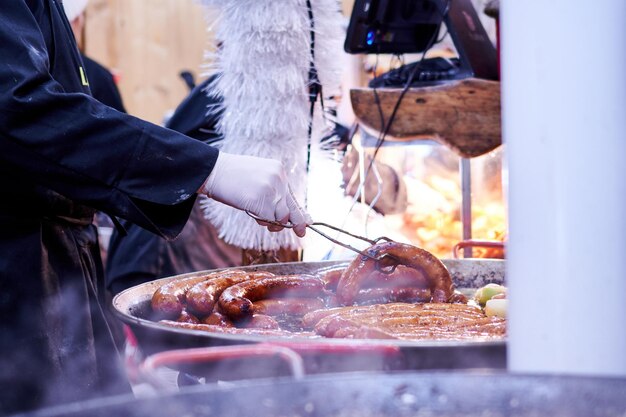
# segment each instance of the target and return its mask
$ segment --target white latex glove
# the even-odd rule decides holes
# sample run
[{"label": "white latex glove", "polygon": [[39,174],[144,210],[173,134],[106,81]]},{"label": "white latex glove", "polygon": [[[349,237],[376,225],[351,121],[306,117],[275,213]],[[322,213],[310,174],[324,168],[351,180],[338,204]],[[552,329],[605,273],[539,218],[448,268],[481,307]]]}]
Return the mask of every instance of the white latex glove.
[{"label": "white latex glove", "polygon": [[[251,156],[231,154],[220,152],[214,168],[202,187],[200,191],[209,197],[235,208],[248,211],[261,218],[282,223],[290,222],[294,224],[294,232],[301,237],[305,235],[306,225],[311,223],[311,218],[298,204],[289,188],[286,174],[282,163],[276,160]],[[267,225],[262,222],[257,223],[266,225],[270,231],[279,231],[283,227]]]}]

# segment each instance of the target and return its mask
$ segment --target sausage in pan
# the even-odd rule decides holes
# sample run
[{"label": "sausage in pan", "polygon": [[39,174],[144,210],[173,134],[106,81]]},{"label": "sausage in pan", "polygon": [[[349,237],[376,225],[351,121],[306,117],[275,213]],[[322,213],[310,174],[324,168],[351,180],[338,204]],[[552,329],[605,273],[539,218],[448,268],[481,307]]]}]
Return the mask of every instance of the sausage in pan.
[{"label": "sausage in pan", "polygon": [[290,275],[286,276],[263,278],[234,285],[224,290],[219,299],[219,306],[221,311],[233,320],[238,320],[250,315],[254,312],[253,302],[264,299],[274,297],[314,297],[319,296],[322,292],[324,285],[323,281],[319,278],[307,275]]},{"label": "sausage in pan", "polygon": [[269,277],[274,275],[268,272],[260,272],[250,273],[234,270],[236,271],[226,271],[220,276],[216,278],[195,284],[187,293],[186,298],[187,305],[190,310],[200,316],[207,316],[212,312],[215,304],[224,290],[231,286],[239,283],[256,279],[263,277]]},{"label": "sausage in pan", "polygon": [[255,301],[253,305],[254,313],[272,316],[284,315],[295,316],[302,316],[307,313],[316,310],[324,308],[325,304],[321,298],[317,297],[313,298],[301,298],[279,299],[268,299]]},{"label": "sausage in pan", "polygon": [[175,319],[180,315],[183,309],[187,291],[195,284],[220,276],[219,272],[203,275],[173,280],[157,289],[153,295],[151,302],[152,308],[156,315],[163,318]]},{"label": "sausage in pan", "polygon": [[407,287],[402,288],[367,288],[359,290],[354,301],[357,305],[374,304],[381,304],[401,302],[408,303],[419,303],[430,302],[432,297],[430,289],[426,289]]},{"label": "sausage in pan", "polygon": [[[451,277],[448,271],[441,261],[430,253],[424,250],[410,245],[394,242],[377,244],[367,249],[369,255],[379,259],[384,255],[390,255],[400,261],[402,265],[415,269],[423,273],[428,280],[428,286],[431,290],[433,302],[447,302],[453,293],[453,286]],[[357,256],[342,275],[338,283],[337,294],[340,301],[345,305],[353,305],[359,290],[363,287],[363,283],[371,274],[376,273],[376,262],[368,257]]]},{"label": "sausage in pan", "polygon": [[203,320],[202,319],[202,323],[208,325],[214,325],[226,327],[234,327],[234,323],[227,317],[220,312],[214,311]]}]

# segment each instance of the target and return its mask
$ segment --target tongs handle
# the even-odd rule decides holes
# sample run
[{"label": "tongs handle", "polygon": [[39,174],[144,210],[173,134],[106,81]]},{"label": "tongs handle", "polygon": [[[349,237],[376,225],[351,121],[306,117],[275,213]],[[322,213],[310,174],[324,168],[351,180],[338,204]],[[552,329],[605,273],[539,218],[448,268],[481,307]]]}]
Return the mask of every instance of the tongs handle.
[{"label": "tongs handle", "polygon": [[365,237],[353,234],[347,231],[331,225],[325,223],[319,222],[315,222],[313,223],[307,226],[307,227],[332,242],[338,245],[355,252],[361,255],[369,258],[374,260],[378,262],[380,259],[373,256],[350,245],[333,238],[328,235],[320,230],[315,226],[321,226],[326,227],[338,232],[352,237],[358,239],[362,240],[372,245],[379,243],[381,241],[387,241],[391,242],[392,240],[386,237],[380,237],[372,240]]},{"label": "tongs handle", "polygon": [[[379,258],[371,255],[365,251],[362,251],[346,243],[340,241],[331,237],[327,234],[319,230],[318,226],[326,227],[337,232],[341,233],[366,242],[372,245],[379,243],[381,241],[393,242],[393,240],[387,237],[382,236],[375,239],[369,239],[365,237],[353,234],[345,230],[329,224],[321,222],[313,222],[305,226],[332,242],[336,244],[370,259],[374,260],[379,271],[391,274],[399,263],[399,261],[390,255],[384,255]],[[257,221],[265,223],[269,225],[279,226],[285,228],[293,228],[294,226],[291,222],[287,223],[283,223],[276,221],[264,219],[261,218],[248,211],[245,211],[248,215]],[[386,269],[379,267],[379,263],[383,260],[388,258],[394,261],[386,265]]]}]

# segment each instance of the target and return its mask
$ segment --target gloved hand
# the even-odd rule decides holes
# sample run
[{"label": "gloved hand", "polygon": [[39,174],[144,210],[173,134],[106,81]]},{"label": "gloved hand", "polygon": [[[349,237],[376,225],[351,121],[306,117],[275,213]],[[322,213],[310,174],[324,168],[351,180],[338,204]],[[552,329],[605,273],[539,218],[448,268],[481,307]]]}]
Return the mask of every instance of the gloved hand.
[{"label": "gloved hand", "polygon": [[[289,187],[285,171],[282,163],[276,160],[243,155],[237,155],[220,152],[214,168],[202,187],[200,191],[209,197],[228,205],[242,210],[246,210],[261,218],[282,223],[290,222],[294,224],[294,231],[300,238],[305,235],[306,225],[311,223],[311,218],[298,204]],[[283,227],[267,225],[262,222],[257,223],[268,226],[269,231],[279,231]]]}]

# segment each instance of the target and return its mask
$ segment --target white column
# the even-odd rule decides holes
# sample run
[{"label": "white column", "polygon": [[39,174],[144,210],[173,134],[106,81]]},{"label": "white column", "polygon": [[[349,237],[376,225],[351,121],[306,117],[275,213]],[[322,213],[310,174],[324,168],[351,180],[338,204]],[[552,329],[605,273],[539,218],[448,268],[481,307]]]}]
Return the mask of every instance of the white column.
[{"label": "white column", "polygon": [[501,17],[503,109],[503,136],[506,146],[508,177],[509,233],[507,275],[510,299],[509,326],[509,370],[517,372],[563,373],[591,375],[626,375],[626,0],[573,1],[569,0],[513,0],[502,2]]}]

